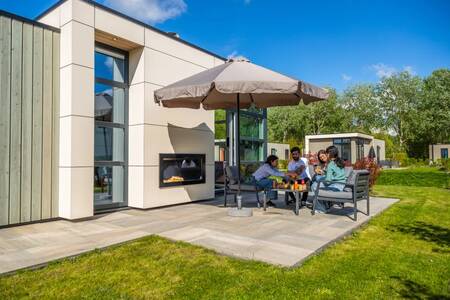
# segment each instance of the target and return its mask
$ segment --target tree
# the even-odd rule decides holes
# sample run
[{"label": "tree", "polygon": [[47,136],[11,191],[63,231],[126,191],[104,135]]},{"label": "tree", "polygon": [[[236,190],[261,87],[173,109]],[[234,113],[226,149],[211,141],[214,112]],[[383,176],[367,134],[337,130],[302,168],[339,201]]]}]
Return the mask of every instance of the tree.
[{"label": "tree", "polygon": [[329,96],[327,100],[314,103],[307,106],[308,110],[307,119],[307,134],[338,133],[348,131],[351,127],[351,117],[345,110],[335,90],[329,88]]},{"label": "tree", "polygon": [[351,124],[351,120],[343,108],[334,89],[329,89],[329,98],[325,101],[316,102],[308,105],[300,104],[298,106],[282,107],[273,107],[268,110],[268,120],[269,140],[273,142],[278,142],[302,145],[304,140],[305,135],[310,134],[333,133],[347,131]]},{"label": "tree", "polygon": [[419,77],[411,75],[409,72],[404,71],[396,74],[390,77],[385,77],[376,85],[375,92],[376,98],[379,102],[380,112],[380,116],[383,120],[385,129],[395,134],[398,138],[401,149],[407,151],[406,141],[412,136],[414,130],[414,126],[422,126],[421,122],[417,122],[418,118],[418,105],[421,101],[423,81]]},{"label": "tree", "polygon": [[342,103],[345,110],[351,117],[352,126],[354,127],[354,131],[360,131],[369,133],[376,129],[380,128],[382,123],[380,113],[380,109],[378,100],[375,95],[375,87],[371,84],[357,84],[359,85],[354,85],[348,88],[343,92],[342,99]]},{"label": "tree", "polygon": [[450,142],[450,69],[440,69],[434,71],[429,77],[424,80],[424,100],[420,108],[420,113],[423,113],[425,119],[429,121],[425,125],[425,131],[430,137],[430,141],[433,143],[446,143]]}]

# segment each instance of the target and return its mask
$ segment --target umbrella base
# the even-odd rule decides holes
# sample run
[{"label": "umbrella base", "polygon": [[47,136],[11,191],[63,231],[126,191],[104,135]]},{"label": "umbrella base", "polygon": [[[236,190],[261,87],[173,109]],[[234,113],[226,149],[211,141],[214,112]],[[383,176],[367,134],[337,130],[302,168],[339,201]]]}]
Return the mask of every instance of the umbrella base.
[{"label": "umbrella base", "polygon": [[245,207],[240,209],[236,207],[235,207],[228,209],[228,216],[235,217],[251,217],[253,214],[253,209],[251,208],[245,208]]}]

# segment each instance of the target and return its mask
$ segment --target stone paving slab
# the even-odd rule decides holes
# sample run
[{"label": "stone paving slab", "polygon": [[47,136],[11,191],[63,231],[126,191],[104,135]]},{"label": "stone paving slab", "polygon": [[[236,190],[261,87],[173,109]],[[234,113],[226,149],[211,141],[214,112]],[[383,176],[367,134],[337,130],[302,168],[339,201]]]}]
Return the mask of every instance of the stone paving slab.
[{"label": "stone paving slab", "polygon": [[[295,266],[325,246],[355,229],[396,202],[396,199],[371,197],[371,217],[359,212],[357,223],[351,219],[352,212],[350,208],[333,210],[330,214],[318,214],[311,216],[309,208],[301,208],[299,216],[295,215],[291,207],[286,207],[282,201],[276,202],[278,208],[269,208],[266,212],[255,207],[256,202],[251,194],[244,197],[244,206],[254,207],[253,217],[245,218],[229,217],[220,199],[210,201],[150,210],[129,209],[96,216],[89,220],[73,222],[61,220],[0,229],[0,274],[38,265],[62,258],[81,254],[96,249],[131,240],[152,234],[156,234],[174,240],[183,241],[208,248],[223,254],[246,259],[252,259],[287,267]],[[366,203],[360,203],[359,207],[364,211]]]}]

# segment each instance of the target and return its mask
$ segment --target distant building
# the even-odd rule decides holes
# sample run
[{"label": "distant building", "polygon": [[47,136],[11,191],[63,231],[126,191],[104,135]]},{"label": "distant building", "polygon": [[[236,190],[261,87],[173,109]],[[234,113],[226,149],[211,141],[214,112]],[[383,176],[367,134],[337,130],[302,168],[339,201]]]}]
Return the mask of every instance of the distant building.
[{"label": "distant building", "polygon": [[373,147],[375,158],[378,162],[385,160],[385,140],[376,139],[372,136],[360,133],[339,133],[335,134],[307,135],[305,137],[305,146],[304,153],[315,153],[332,145],[335,145],[339,150],[340,156],[345,160],[354,163],[358,160],[363,158],[369,156],[369,150]]},{"label": "distant building", "polygon": [[445,158],[449,158],[449,154],[450,144],[431,144],[433,145],[429,145],[429,159],[432,161],[436,161],[439,159]]},{"label": "distant building", "polygon": [[267,143],[267,154],[270,155],[275,155],[279,157],[279,159],[285,160],[289,160],[290,156],[290,146],[289,144],[275,143]]}]

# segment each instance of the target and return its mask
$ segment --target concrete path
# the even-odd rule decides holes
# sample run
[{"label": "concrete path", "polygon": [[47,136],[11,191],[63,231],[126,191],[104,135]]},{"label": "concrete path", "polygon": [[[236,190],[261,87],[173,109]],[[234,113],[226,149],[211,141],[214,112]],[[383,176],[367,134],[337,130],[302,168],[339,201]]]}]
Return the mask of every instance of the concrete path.
[{"label": "concrete path", "polygon": [[[346,214],[351,215],[351,208],[336,209],[329,214],[312,216],[309,209],[301,208],[299,217],[295,215],[290,207],[285,207],[283,201],[276,202],[279,208],[270,208],[265,212],[261,209],[255,208],[253,217],[247,218],[227,217],[227,208],[222,207],[220,200],[144,211],[132,209],[99,215],[92,219],[78,222],[72,222],[64,220],[0,229],[0,274],[45,263],[57,259],[78,254],[152,234],[156,234],[171,239],[184,241],[211,249],[223,254],[246,259],[252,259],[283,266],[294,266],[331,242],[350,232],[397,201],[396,199],[380,198],[372,197],[371,202],[371,217],[359,213],[357,222],[352,221]],[[255,201],[248,197],[244,199],[245,206],[255,206]],[[365,211],[365,203],[359,203],[360,210]]]}]

